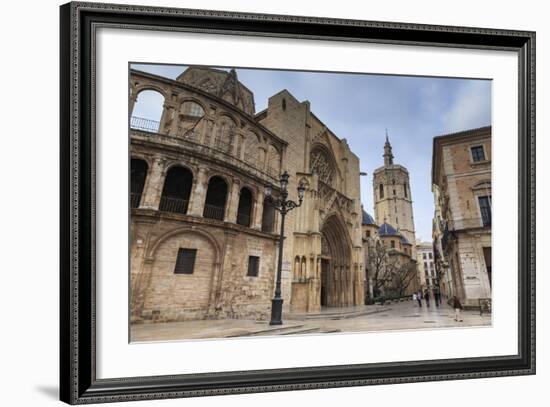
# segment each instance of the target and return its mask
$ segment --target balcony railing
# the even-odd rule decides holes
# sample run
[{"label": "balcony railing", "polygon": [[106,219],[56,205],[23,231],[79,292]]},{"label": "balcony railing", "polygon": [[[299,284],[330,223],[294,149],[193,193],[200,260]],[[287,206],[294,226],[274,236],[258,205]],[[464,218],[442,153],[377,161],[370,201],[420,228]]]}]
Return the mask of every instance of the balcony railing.
[{"label": "balcony railing", "polygon": [[141,198],[141,193],[135,193],[131,192],[130,195],[130,207],[133,208],[138,208],[140,204]]},{"label": "balcony railing", "polygon": [[220,220],[224,220],[224,208],[222,207],[217,206],[208,204],[205,204],[204,208],[203,217],[206,218]]},{"label": "balcony railing", "polygon": [[250,226],[250,222],[251,218],[249,214],[242,213],[238,213],[237,216],[237,224],[245,226]]},{"label": "balcony railing", "polygon": [[189,201],[180,198],[168,197],[164,196],[161,197],[159,209],[160,211],[185,214],[187,213],[188,205]]},{"label": "balcony railing", "polygon": [[158,133],[160,126],[160,122],[140,117],[132,116],[130,120],[130,128],[154,133]]}]

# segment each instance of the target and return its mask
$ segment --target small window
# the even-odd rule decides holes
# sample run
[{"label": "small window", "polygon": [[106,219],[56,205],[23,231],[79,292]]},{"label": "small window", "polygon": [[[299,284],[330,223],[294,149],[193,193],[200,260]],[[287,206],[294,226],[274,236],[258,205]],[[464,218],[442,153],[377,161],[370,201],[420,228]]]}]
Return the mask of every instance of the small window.
[{"label": "small window", "polygon": [[368,230],[366,232],[366,237],[369,238],[371,237],[371,232],[372,231]]},{"label": "small window", "polygon": [[384,189],[383,184],[380,184],[379,187],[379,195],[380,199],[383,199],[384,197]]},{"label": "small window", "polygon": [[391,240],[391,248],[395,248],[395,241],[393,240]]},{"label": "small window", "polygon": [[428,257],[429,255],[429,259],[432,259],[433,257],[432,252],[429,252]]},{"label": "small window", "polygon": [[485,161],[485,157],[484,150],[483,146],[473,146],[475,147],[471,147],[471,151],[472,157],[473,162],[476,162]]},{"label": "small window", "polygon": [[428,271],[429,269],[428,265],[425,261],[424,266],[425,270]]},{"label": "small window", "polygon": [[424,259],[428,258],[427,257],[426,253],[424,253],[422,254],[423,258]]},{"label": "small window", "polygon": [[408,196],[407,185],[405,184],[403,185],[404,189],[404,195],[407,199]]},{"label": "small window", "polygon": [[282,101],[282,110],[286,110],[286,99],[283,98]]},{"label": "small window", "polygon": [[396,193],[396,191],[394,188],[393,190],[393,194],[395,197]]},{"label": "small window", "polygon": [[260,258],[257,256],[249,256],[248,261],[248,267],[247,276],[253,277],[257,277],[259,273],[259,262]]},{"label": "small window", "polygon": [[196,257],[197,249],[190,249],[180,248],[178,251],[174,273],[177,274],[193,274],[195,262]]}]

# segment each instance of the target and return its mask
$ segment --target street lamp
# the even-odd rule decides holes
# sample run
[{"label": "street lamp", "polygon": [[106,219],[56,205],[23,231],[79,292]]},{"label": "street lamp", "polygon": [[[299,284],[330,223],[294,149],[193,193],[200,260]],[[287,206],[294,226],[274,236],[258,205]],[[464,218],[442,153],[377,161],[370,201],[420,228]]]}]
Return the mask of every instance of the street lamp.
[{"label": "street lamp", "polygon": [[287,190],[289,175],[286,170],[281,176],[279,181],[281,190],[279,199],[272,198],[272,188],[271,184],[267,184],[265,190],[265,195],[270,205],[281,214],[281,218],[279,244],[279,252],[275,293],[272,302],[271,316],[270,325],[282,325],[282,308],[283,300],[281,296],[281,280],[284,237],[285,217],[287,213],[297,207],[301,206],[304,197],[305,187],[301,182],[297,187],[298,197],[298,203],[291,200],[287,200],[288,194]]}]

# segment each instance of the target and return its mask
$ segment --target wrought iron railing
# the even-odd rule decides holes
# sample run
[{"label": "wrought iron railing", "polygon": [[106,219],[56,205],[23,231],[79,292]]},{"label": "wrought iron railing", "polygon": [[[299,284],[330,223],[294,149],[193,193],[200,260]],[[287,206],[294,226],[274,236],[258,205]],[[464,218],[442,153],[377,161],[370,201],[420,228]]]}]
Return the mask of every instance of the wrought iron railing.
[{"label": "wrought iron railing", "polygon": [[160,122],[140,117],[132,116],[130,120],[130,128],[154,133],[158,133],[160,126]]},{"label": "wrought iron railing", "polygon": [[249,214],[242,213],[238,213],[237,216],[237,224],[245,226],[250,226],[250,224],[251,218]]},{"label": "wrought iron railing", "polygon": [[131,192],[130,195],[130,207],[133,208],[138,208],[140,204],[141,198],[142,193],[137,193]]},{"label": "wrought iron railing", "polygon": [[160,201],[159,210],[166,212],[186,214],[187,213],[188,205],[189,201],[184,199],[171,197],[163,196]]},{"label": "wrought iron railing", "polygon": [[205,204],[204,208],[203,217],[206,218],[220,220],[224,220],[224,208],[222,207],[217,206],[208,204]]}]

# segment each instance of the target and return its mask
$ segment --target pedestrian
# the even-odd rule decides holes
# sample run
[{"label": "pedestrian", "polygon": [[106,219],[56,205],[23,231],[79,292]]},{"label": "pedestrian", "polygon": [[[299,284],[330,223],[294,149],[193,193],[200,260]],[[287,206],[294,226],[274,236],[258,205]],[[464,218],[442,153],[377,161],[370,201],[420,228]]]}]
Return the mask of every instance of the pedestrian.
[{"label": "pedestrian", "polygon": [[419,290],[417,295],[417,299],[419,307],[422,307],[422,295],[421,290]]},{"label": "pedestrian", "polygon": [[455,316],[454,320],[459,322],[463,322],[462,316],[461,315],[461,311],[463,307],[460,301],[456,295],[454,295],[451,300],[451,306],[454,308],[455,312]]},{"label": "pedestrian", "polygon": [[414,293],[413,292],[412,297],[413,302],[416,302],[417,300],[417,295],[418,294]]},{"label": "pedestrian", "polygon": [[434,291],[434,295],[435,303],[436,307],[439,307],[439,304],[441,300],[440,297],[439,289],[437,288],[435,288]]},{"label": "pedestrian", "polygon": [[430,294],[428,289],[427,288],[424,294],[424,298],[426,303],[427,308],[428,307],[430,306]]}]

